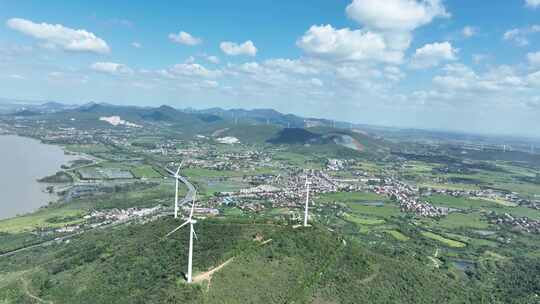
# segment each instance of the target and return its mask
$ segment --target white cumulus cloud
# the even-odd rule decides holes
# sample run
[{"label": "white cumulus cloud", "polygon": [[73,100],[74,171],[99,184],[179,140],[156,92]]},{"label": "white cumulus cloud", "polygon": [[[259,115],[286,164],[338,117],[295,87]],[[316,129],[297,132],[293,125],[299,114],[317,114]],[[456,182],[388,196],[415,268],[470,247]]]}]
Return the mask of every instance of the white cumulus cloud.
[{"label": "white cumulus cloud", "polygon": [[214,64],[218,64],[220,63],[220,59],[216,56],[206,56],[205,59],[210,62]]},{"label": "white cumulus cloud", "polygon": [[540,7],[540,0],[526,0],[525,3],[526,7],[527,7],[535,9],[539,7]]},{"label": "white cumulus cloud", "polygon": [[313,25],[297,42],[298,46],[310,55],[339,61],[346,60],[356,61],[369,60],[374,60],[386,62],[398,63],[402,61],[403,53],[398,50],[393,50],[388,47],[382,35],[374,32],[363,30],[352,30],[348,28],[336,29],[330,25]]},{"label": "white cumulus cloud", "polygon": [[528,84],[534,87],[540,87],[540,71],[539,71],[532,73],[527,76],[527,80]]},{"label": "white cumulus cloud", "polygon": [[465,26],[462,31],[463,36],[467,38],[469,38],[477,34],[477,29],[471,26]]},{"label": "white cumulus cloud", "polygon": [[426,68],[438,66],[442,61],[451,61],[456,60],[457,49],[453,48],[450,42],[445,42],[437,43],[427,44],[420,48],[416,50],[412,58],[411,66],[414,68]]},{"label": "white cumulus cloud", "polygon": [[19,74],[12,74],[8,75],[8,77],[13,79],[22,80],[26,79],[25,77]]},{"label": "white cumulus cloud", "polygon": [[282,72],[287,72],[304,75],[315,74],[319,73],[318,69],[314,66],[306,62],[301,60],[297,60],[280,58],[270,59],[264,62],[265,66],[275,69]]},{"label": "white cumulus cloud", "polygon": [[72,29],[59,24],[37,23],[32,22],[32,21],[19,18],[11,18],[6,23],[8,27],[29,36],[42,41],[44,46],[50,47],[52,48],[59,47],[67,51],[94,52],[95,53],[110,53],[110,48],[105,41],[94,34],[83,29]]},{"label": "white cumulus cloud", "polygon": [[172,33],[168,35],[169,39],[174,42],[190,46],[194,46],[199,44],[202,43],[202,39],[197,37],[192,36],[191,34],[183,31],[181,31],[177,34]]},{"label": "white cumulus cloud", "polygon": [[223,52],[228,55],[233,56],[242,55],[255,56],[258,50],[257,49],[254,44],[251,40],[248,40],[241,44],[239,44],[234,42],[224,41],[226,42],[221,42],[220,47]]},{"label": "white cumulus cloud", "polygon": [[540,50],[539,52],[529,53],[527,55],[527,59],[529,63],[529,65],[535,67],[540,66]]},{"label": "white cumulus cloud", "polygon": [[441,0],[423,0],[419,1],[415,0],[354,0],[346,9],[347,15],[352,19],[370,28],[391,31],[411,31],[421,26],[430,23],[435,17],[447,17],[449,16]]},{"label": "white cumulus cloud", "polygon": [[133,72],[130,68],[123,64],[116,63],[110,62],[96,62],[90,66],[91,69],[98,72],[103,73],[116,75],[123,74],[130,74]]},{"label": "white cumulus cloud", "polygon": [[529,45],[529,41],[528,36],[540,32],[540,25],[532,25],[532,26],[521,28],[516,28],[508,30],[504,33],[503,38],[504,40],[508,41],[512,41],[518,45],[519,46],[525,46]]},{"label": "white cumulus cloud", "polygon": [[205,78],[213,78],[217,77],[221,75],[221,71],[217,70],[211,70],[199,64],[195,63],[184,63],[180,64],[175,65],[167,71],[171,75],[180,76],[184,76],[193,77],[193,76]]}]

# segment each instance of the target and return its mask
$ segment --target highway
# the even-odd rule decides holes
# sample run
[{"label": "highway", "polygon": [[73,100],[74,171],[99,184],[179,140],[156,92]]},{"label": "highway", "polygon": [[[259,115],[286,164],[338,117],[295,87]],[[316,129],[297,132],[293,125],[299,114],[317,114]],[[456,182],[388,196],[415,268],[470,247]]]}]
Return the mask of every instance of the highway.
[{"label": "highway", "polygon": [[[46,241],[26,247],[20,248],[15,250],[0,254],[0,258],[10,256],[18,253],[24,251],[30,250],[39,247],[43,247],[51,245],[67,240],[71,238],[96,229],[104,229],[113,227],[119,225],[125,224],[134,220],[140,219],[140,217],[132,217],[132,218],[125,220],[98,227],[92,229],[82,230],[72,234],[59,237],[53,240]],[[179,203],[179,207],[195,199],[196,191],[195,187],[183,176],[179,176],[179,180],[188,187],[188,191],[185,196]],[[174,177],[175,173],[171,170],[167,168],[163,168],[170,174]],[[168,215],[171,214],[170,211],[165,210],[160,212]]]},{"label": "highway", "polygon": [[[187,192],[185,197],[179,202],[179,206],[181,206],[185,204],[194,200],[195,199],[196,191],[195,187],[184,177],[179,175],[179,180],[184,184],[185,184],[188,189],[188,192]],[[173,171],[167,168],[164,168],[173,178],[176,172]]]}]

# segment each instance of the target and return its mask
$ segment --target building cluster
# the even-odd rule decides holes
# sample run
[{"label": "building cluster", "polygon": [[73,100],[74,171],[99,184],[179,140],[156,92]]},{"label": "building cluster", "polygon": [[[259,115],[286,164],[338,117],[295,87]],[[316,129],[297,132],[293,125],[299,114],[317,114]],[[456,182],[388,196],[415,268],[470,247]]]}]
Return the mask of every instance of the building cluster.
[{"label": "building cluster", "polygon": [[527,207],[534,209],[540,209],[540,200],[533,200],[521,197],[518,193],[514,192],[509,192],[498,190],[492,189],[470,190],[455,190],[435,188],[428,188],[425,194],[429,195],[434,193],[447,195],[455,197],[473,197],[482,199],[503,201],[522,206]]},{"label": "building cluster", "polygon": [[401,212],[412,213],[424,217],[442,217],[448,215],[449,209],[447,208],[437,207],[430,204],[419,199],[418,189],[392,178],[384,178],[384,185],[374,186],[372,187],[375,193],[382,195],[385,195],[397,201],[400,205]]},{"label": "building cluster", "polygon": [[336,183],[327,173],[317,170],[310,170],[309,172],[301,170],[290,171],[285,177],[279,177],[268,175],[261,175],[257,180],[262,182],[266,182],[253,187],[241,189],[233,192],[223,192],[217,193],[217,196],[210,200],[209,204],[213,206],[228,205],[234,204],[241,210],[252,212],[259,212],[270,206],[273,208],[299,208],[304,202],[306,191],[306,179],[309,173],[310,189],[312,195],[323,193],[335,192],[342,189],[340,184]]},{"label": "building cluster", "polygon": [[[226,170],[230,171],[247,169],[252,170],[273,166],[272,161],[272,156],[268,153],[259,151],[246,147],[242,150],[231,152],[216,151],[213,147],[203,143],[197,143],[191,142],[190,145],[181,148],[167,149],[166,155],[175,159],[183,159],[182,164],[183,168],[199,168],[211,170],[222,171]],[[153,153],[160,153],[161,149],[147,150]]]},{"label": "building cluster", "polygon": [[540,221],[531,219],[526,217],[514,217],[507,213],[506,213],[501,216],[492,216],[491,222],[498,225],[502,225],[512,227],[513,230],[522,231],[522,232],[540,234]]},{"label": "building cluster", "polygon": [[338,171],[347,169],[356,164],[357,162],[356,160],[348,159],[327,159],[326,164],[326,169],[330,171]]},{"label": "building cluster", "polygon": [[93,211],[88,215],[85,216],[84,219],[94,222],[99,222],[102,224],[108,224],[113,223],[119,221],[125,221],[131,219],[131,218],[142,217],[157,213],[164,207],[159,205],[151,208],[135,208],[121,209],[97,210]]}]

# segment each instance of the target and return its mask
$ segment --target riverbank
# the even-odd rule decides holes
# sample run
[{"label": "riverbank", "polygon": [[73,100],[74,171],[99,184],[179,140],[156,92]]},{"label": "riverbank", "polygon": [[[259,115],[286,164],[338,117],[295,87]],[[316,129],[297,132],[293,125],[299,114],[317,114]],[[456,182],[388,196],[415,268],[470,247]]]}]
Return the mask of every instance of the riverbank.
[{"label": "riverbank", "polygon": [[45,206],[50,202],[59,199],[56,195],[47,192],[47,188],[49,184],[39,182],[38,180],[55,174],[64,166],[77,159],[81,156],[69,155],[62,147],[43,143],[36,139],[14,135],[0,135],[0,148],[2,152],[0,159],[0,188],[2,192],[2,196],[0,212],[0,219],[5,219],[38,210],[40,207]]}]

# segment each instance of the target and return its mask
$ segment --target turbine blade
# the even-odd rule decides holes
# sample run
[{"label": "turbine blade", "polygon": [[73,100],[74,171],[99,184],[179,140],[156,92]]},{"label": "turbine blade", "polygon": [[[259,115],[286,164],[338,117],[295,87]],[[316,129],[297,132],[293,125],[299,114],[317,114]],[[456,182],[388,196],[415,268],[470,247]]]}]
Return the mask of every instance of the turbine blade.
[{"label": "turbine blade", "polygon": [[196,198],[196,191],[192,199],[192,205],[190,213],[190,217],[189,218],[191,219],[193,217],[194,209]]},{"label": "turbine blade", "polygon": [[169,236],[183,227],[189,223],[190,222],[189,220],[185,222],[167,234],[165,237],[169,237]]},{"label": "turbine blade", "polygon": [[198,241],[198,238],[194,228],[193,229],[193,233],[196,240]]}]

